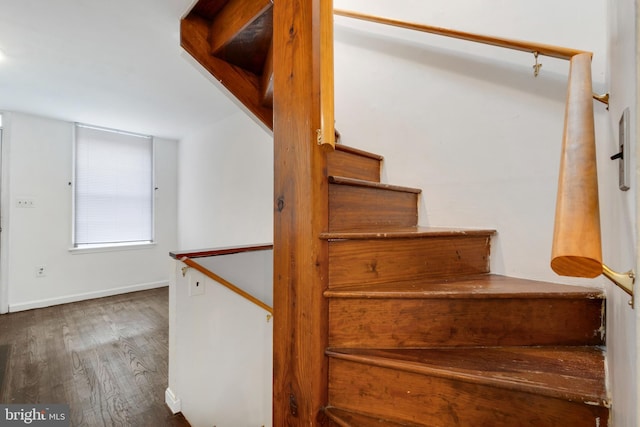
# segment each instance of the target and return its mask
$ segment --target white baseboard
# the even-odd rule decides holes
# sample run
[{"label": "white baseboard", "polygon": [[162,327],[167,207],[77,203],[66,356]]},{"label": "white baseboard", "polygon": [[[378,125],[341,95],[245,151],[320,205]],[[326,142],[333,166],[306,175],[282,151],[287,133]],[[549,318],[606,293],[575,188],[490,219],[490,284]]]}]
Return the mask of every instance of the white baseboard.
[{"label": "white baseboard", "polygon": [[32,301],[14,304],[9,304],[9,312],[14,312],[46,307],[62,304],[110,296],[139,291],[164,287],[168,286],[168,281],[161,281],[134,285],[91,292],[70,295],[62,297],[52,298]]},{"label": "white baseboard", "polygon": [[181,412],[181,400],[174,395],[173,391],[169,388],[167,388],[165,392],[165,402],[169,408],[172,412],[174,414]]}]

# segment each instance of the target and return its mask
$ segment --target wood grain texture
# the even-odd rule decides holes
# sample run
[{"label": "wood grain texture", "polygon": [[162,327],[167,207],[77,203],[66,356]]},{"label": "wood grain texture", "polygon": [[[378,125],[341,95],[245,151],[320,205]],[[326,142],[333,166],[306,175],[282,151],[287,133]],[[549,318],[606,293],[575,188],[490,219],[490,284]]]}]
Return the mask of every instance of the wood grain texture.
[{"label": "wood grain texture", "polygon": [[[253,32],[245,36],[242,35],[243,31],[266,12],[270,13],[272,5],[271,0],[229,0],[226,4],[213,18],[211,22],[211,53],[215,55],[225,46],[229,44],[237,38],[241,37],[248,38],[251,43],[253,41],[251,36],[255,35]],[[269,29],[268,39],[271,39],[272,28]]]},{"label": "wood grain texture", "polygon": [[556,207],[555,225],[551,261],[551,267],[558,275],[593,278],[602,274],[602,253],[595,136],[593,109],[590,55],[583,54],[572,57],[569,79],[565,116],[565,120]]},{"label": "wood grain texture", "polygon": [[[267,60],[269,48],[271,44],[273,29],[273,22],[272,7],[269,1],[267,7],[250,22],[237,34],[225,44],[217,49],[215,56],[248,71],[257,76],[262,75],[265,64]],[[218,30],[211,27],[211,38],[215,37],[213,32]]]},{"label": "wood grain texture", "polygon": [[323,411],[327,417],[334,424],[329,424],[329,427],[337,426],[338,427],[422,427],[421,425],[404,422],[396,422],[353,412],[334,407],[328,407]]},{"label": "wood grain texture", "polygon": [[356,349],[328,351],[329,355],[334,358],[369,364],[373,366],[385,367],[471,383],[485,384],[517,391],[528,392],[561,399],[604,407],[610,404],[604,382],[605,374],[604,352],[600,348],[590,347],[561,347],[518,347],[410,349]]},{"label": "wood grain texture", "polygon": [[332,298],[329,307],[329,346],[337,347],[395,348],[457,346],[489,346],[604,345],[604,326],[601,316],[604,305],[603,300],[579,298],[574,299],[532,298],[505,299],[475,298],[412,298],[411,293],[406,293],[405,298],[381,299]]},{"label": "wood grain texture", "polygon": [[490,241],[488,236],[463,235],[449,236],[429,236],[421,238],[386,238],[355,240],[330,240],[329,245],[329,288],[335,288],[363,284],[376,284],[459,276],[484,273],[488,273]]},{"label": "wood grain texture", "polygon": [[212,20],[220,10],[224,7],[228,0],[198,0],[193,6],[193,7],[188,14],[194,14],[198,15],[203,18],[208,20]]},{"label": "wood grain texture", "polygon": [[376,182],[380,182],[380,170],[383,157],[379,156],[345,146],[340,144],[336,146],[336,150],[327,154],[328,176],[341,176],[371,181]]},{"label": "wood grain texture", "polygon": [[319,59],[320,53],[319,38],[322,6],[326,0],[281,0],[274,3],[274,203],[274,373],[273,408],[274,426],[320,426],[319,416],[327,401],[327,363],[324,353],[327,343],[327,303],[321,292],[326,288],[328,257],[327,242],[318,238],[319,234],[328,227],[328,189],[325,151],[317,143],[317,132],[321,124]]},{"label": "wood grain texture", "polygon": [[418,196],[420,190],[394,186],[349,178],[335,177],[329,177],[329,231],[361,229],[416,226],[418,219]]},{"label": "wood grain texture", "polygon": [[334,151],[336,143],[335,116],[334,73],[334,59],[333,0],[325,0],[319,2],[318,7],[319,20],[314,35],[317,41],[313,42],[319,44],[320,55],[317,57],[320,76],[320,111],[321,119],[319,131],[320,141],[318,141],[324,148],[327,152]]},{"label": "wood grain texture", "polygon": [[6,386],[0,397],[1,403],[65,403],[70,405],[71,426],[189,426],[183,416],[173,416],[163,401],[168,379],[168,288],[152,290],[10,314],[0,316],[0,343],[12,346]]},{"label": "wood grain texture", "polygon": [[327,297],[377,299],[375,298],[392,299],[397,298],[406,299],[409,294],[412,299],[464,298],[471,299],[520,299],[524,298],[555,299],[588,299],[605,300],[605,295],[602,289],[565,285],[534,280],[516,278],[493,274],[482,274],[455,278],[449,278],[419,281],[413,280],[388,284],[362,284],[333,290],[329,289],[323,294]]},{"label": "wood grain texture", "polygon": [[272,130],[273,124],[273,110],[262,105],[262,92],[260,79],[254,74],[211,55],[209,41],[209,21],[196,14],[191,13],[181,20],[181,46],[193,57],[210,73],[253,114],[266,126]]},{"label": "wood grain texture", "polygon": [[[397,358],[391,361],[393,365],[384,366],[384,362],[374,363],[363,358],[359,361],[332,358],[330,362],[329,397],[330,404],[348,410],[357,411],[366,409],[380,418],[409,422],[425,426],[487,426],[506,427],[529,426],[561,427],[572,426],[606,426],[608,422],[608,412],[606,408],[597,404],[585,404],[522,390],[489,381],[468,381],[446,375],[440,376],[428,374],[424,364],[419,368],[409,363],[405,365]],[[511,371],[514,367],[516,373],[523,370],[516,362],[504,369],[506,375],[516,375]],[[559,359],[563,356],[547,349],[550,360]],[[525,360],[525,356],[519,353],[518,358]],[[575,365],[577,369],[585,370],[583,366]],[[447,365],[446,357],[442,362],[443,366]],[[490,369],[496,369],[492,363]]]}]

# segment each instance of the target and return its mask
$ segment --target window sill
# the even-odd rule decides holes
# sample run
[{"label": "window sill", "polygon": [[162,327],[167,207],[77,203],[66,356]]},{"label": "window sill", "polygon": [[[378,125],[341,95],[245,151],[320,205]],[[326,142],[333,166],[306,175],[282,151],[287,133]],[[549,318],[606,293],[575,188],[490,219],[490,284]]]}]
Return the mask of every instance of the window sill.
[{"label": "window sill", "polygon": [[157,245],[155,242],[145,243],[134,243],[120,244],[98,245],[93,245],[81,247],[74,247],[68,249],[71,254],[85,254],[94,253],[109,252],[120,251],[139,250],[151,248]]}]

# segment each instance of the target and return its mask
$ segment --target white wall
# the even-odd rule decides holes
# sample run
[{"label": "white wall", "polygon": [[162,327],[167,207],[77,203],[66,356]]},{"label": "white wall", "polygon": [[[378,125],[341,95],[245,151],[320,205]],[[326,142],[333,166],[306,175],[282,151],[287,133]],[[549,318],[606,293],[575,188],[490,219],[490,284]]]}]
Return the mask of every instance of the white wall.
[{"label": "white wall", "polygon": [[243,112],[239,111],[231,117],[216,123],[185,138],[180,143],[179,166],[179,213],[178,218],[179,240],[178,249],[183,250],[272,242],[273,218],[273,149],[272,136]]},{"label": "white wall", "polygon": [[199,264],[253,296],[269,306],[273,306],[273,250],[261,250],[259,251],[244,252],[225,256],[216,256],[199,258],[195,259]]},{"label": "white wall", "polygon": [[[72,143],[73,123],[16,113],[9,113],[4,116],[5,125],[4,142],[8,158],[8,180],[3,186],[10,206],[3,206],[5,225],[3,232],[8,234],[7,261],[7,278],[9,309],[13,311],[167,285],[169,279],[167,269],[168,253],[177,246],[177,211],[176,207],[177,175],[177,141],[157,139],[155,147],[156,182],[159,189],[156,193],[156,245],[143,249],[85,253],[70,252],[72,215],[71,210]],[[30,209],[16,208],[16,199],[22,197],[33,199],[36,207]],[[40,265],[46,266],[46,277],[36,277],[35,268]]]},{"label": "white wall", "polygon": [[[534,55],[336,17],[336,123],[344,143],[385,155],[384,176],[389,183],[423,188],[420,221],[422,225],[493,228],[499,232],[492,245],[492,271],[512,276],[575,283],[580,281],[558,278],[549,267],[568,69],[568,62],[543,57],[540,77],[533,77]],[[452,2],[441,0],[427,3],[407,0],[392,3],[351,0],[335,0],[335,7],[460,30],[533,41],[594,51],[594,83],[597,91],[603,90],[606,59],[604,5],[599,2],[572,1],[559,3],[549,0],[535,2],[471,1]],[[608,136],[605,106],[595,105],[598,137],[606,148]],[[580,9],[580,19],[575,19],[575,9]]]},{"label": "white wall", "polygon": [[[607,182],[609,191],[604,192],[603,202],[605,223],[604,255],[614,270],[623,272],[635,267],[637,273],[640,264],[637,260],[638,219],[637,208],[638,194],[637,164],[637,119],[638,113],[636,52],[638,48],[636,38],[636,0],[608,0],[608,38],[610,57],[607,81],[611,94],[609,121],[611,140],[607,148],[612,154],[618,151],[618,123],[623,110],[630,107],[631,129],[631,188],[628,192],[617,191],[617,176]],[[613,406],[612,425],[630,427],[639,425],[640,419],[638,406],[639,384],[637,337],[638,332],[636,321],[638,309],[633,310],[628,306],[629,296],[611,284],[607,285],[607,327],[608,357]],[[605,162],[606,177],[617,173],[618,162]]]}]

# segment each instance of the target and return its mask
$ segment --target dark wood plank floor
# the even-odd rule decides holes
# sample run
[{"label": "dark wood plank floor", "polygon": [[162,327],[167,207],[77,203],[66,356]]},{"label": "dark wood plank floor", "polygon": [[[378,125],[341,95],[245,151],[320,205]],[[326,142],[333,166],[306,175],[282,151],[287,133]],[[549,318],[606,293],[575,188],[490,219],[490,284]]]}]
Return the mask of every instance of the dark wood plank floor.
[{"label": "dark wood plank floor", "polygon": [[0,344],[10,345],[9,360],[3,390],[0,390],[0,403],[65,403],[70,405],[71,425],[91,427],[104,426],[189,426],[182,415],[173,416],[164,403],[164,395],[168,379],[168,287],[11,314],[0,315]]}]

